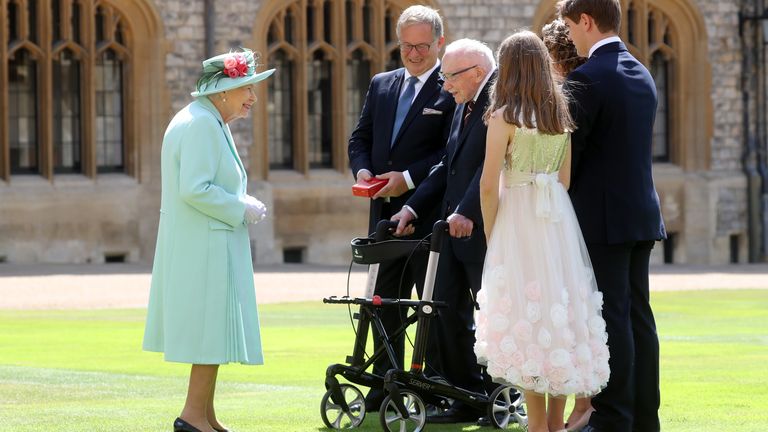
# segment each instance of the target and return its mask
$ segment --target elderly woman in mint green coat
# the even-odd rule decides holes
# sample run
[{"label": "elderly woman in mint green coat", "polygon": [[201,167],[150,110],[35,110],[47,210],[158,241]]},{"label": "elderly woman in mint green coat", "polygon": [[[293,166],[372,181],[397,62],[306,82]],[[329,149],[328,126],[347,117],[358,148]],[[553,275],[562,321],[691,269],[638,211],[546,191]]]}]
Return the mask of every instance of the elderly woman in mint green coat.
[{"label": "elderly woman in mint green coat", "polygon": [[246,116],[256,99],[254,85],[272,74],[274,69],[256,74],[257,56],[250,49],[214,57],[203,62],[203,72],[192,95],[197,98],[174,116],[164,136],[161,153],[162,190],[160,219],[143,347],[149,351],[164,352],[165,360],[192,364],[186,402],[181,414],[173,423],[174,431],[228,431],[216,418],[213,402],[218,366],[225,363],[262,364],[263,360],[253,278],[253,272],[247,224],[259,222],[267,214],[264,205],[246,193],[247,177],[228,126],[229,122]]}]

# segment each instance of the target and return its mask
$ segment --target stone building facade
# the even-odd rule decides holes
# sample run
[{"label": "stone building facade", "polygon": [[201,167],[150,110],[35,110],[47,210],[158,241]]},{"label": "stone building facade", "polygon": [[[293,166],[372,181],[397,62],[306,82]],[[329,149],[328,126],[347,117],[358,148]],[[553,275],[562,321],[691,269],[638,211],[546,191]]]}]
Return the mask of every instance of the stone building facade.
[{"label": "stone building facade", "polygon": [[[203,58],[241,46],[262,52],[262,63],[279,71],[263,86],[250,118],[232,123],[232,130],[250,179],[249,189],[272,209],[269,219],[251,228],[256,263],[284,262],[348,263],[350,238],[366,234],[368,202],[350,195],[352,176],[347,167],[346,141],[358,115],[369,77],[376,72],[393,67],[399,62],[394,24],[401,9],[418,2],[401,0],[0,0],[0,193],[0,262],[55,262],[152,261],[159,207],[159,155],[163,132],[172,115],[188,103]],[[766,125],[765,58],[758,1],[680,0],[620,0],[625,13],[621,36],[654,74],[661,97],[657,123],[654,173],[671,239],[655,249],[654,262],[709,264],[765,260]],[[553,16],[556,0],[423,0],[443,14],[447,41],[467,36],[485,41],[494,49],[508,33],[525,27],[536,31]]]}]

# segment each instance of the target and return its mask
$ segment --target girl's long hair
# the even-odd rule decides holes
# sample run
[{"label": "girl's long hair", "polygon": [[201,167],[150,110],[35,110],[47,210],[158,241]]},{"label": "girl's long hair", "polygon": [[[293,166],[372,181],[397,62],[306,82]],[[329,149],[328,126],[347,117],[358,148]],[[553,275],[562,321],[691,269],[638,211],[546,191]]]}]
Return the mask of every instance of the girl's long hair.
[{"label": "girl's long hair", "polygon": [[490,93],[491,101],[484,115],[486,122],[491,114],[503,106],[503,115],[505,121],[518,127],[537,129],[542,133],[552,135],[564,133],[573,129],[573,123],[568,108],[567,100],[554,79],[548,52],[542,40],[535,34],[529,31],[519,31],[506,38],[501,44],[498,50],[499,73]]}]

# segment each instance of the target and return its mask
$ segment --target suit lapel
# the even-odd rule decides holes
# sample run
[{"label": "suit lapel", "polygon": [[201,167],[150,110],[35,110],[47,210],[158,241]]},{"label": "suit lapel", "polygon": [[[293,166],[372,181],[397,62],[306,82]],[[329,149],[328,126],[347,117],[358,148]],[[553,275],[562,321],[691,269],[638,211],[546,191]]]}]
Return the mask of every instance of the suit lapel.
[{"label": "suit lapel", "polygon": [[448,165],[450,166],[457,152],[461,127],[462,117],[465,105],[466,104],[456,105],[452,120],[448,143],[447,146],[447,153],[449,158]]},{"label": "suit lapel", "polygon": [[[465,127],[461,128],[461,123],[463,119],[464,104],[457,106],[457,110],[454,115],[454,121],[452,125],[452,139],[454,134],[458,129],[458,136],[454,145],[455,151],[451,154],[450,166],[464,143],[465,143],[470,132],[478,122],[482,121],[482,117],[488,104],[488,94],[495,77],[495,71],[488,80],[475,103],[475,107],[469,117]],[[459,111],[459,106],[462,109]]]},{"label": "suit lapel", "polygon": [[394,143],[393,148],[399,144],[399,139],[412,121],[420,115],[424,107],[434,94],[440,90],[440,86],[438,80],[438,69],[434,70],[422,87],[412,104],[405,118]]}]

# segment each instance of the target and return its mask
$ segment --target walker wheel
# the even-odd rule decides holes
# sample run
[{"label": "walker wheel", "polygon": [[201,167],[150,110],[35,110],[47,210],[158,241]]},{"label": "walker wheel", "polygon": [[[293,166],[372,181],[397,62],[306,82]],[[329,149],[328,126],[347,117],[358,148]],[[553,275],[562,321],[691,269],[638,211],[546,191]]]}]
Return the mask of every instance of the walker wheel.
[{"label": "walker wheel", "polygon": [[323,396],[321,402],[321,417],[325,425],[331,429],[352,429],[361,425],[365,417],[366,412],[365,407],[364,397],[361,391],[353,385],[345,384],[341,384],[339,388],[349,409],[345,412],[340,404],[335,402],[331,396],[333,389],[329,389]]},{"label": "walker wheel", "polygon": [[400,397],[407,412],[408,418],[404,418],[396,407],[395,403],[389,395],[383,400],[380,411],[380,422],[384,431],[391,432],[418,432],[422,431],[426,423],[426,408],[422,399],[417,394],[407,390],[400,391]]},{"label": "walker wheel", "polygon": [[527,417],[521,403],[524,402],[522,394],[515,394],[513,388],[509,386],[498,386],[491,394],[489,398],[488,412],[488,416],[493,427],[497,429],[504,429],[508,427],[511,422],[517,423],[525,429],[528,423]]}]

